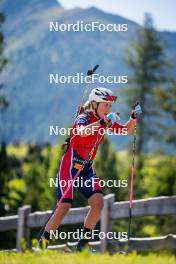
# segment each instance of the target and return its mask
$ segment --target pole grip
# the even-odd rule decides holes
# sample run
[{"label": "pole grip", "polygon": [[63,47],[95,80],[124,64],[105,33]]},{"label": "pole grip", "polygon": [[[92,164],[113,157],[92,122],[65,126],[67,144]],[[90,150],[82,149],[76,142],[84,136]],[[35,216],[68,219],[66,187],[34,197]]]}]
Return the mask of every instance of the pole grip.
[{"label": "pole grip", "polygon": [[87,76],[92,76],[98,68],[99,66],[100,65],[96,65],[93,69],[87,71]]}]

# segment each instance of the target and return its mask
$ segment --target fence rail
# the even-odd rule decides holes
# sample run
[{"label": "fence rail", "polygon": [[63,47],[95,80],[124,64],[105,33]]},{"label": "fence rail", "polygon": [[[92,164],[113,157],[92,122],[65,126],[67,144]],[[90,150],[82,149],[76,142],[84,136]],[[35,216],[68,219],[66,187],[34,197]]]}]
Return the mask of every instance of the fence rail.
[{"label": "fence rail", "polygon": [[[25,238],[27,242],[27,247],[30,247],[30,229],[36,227],[42,227],[50,215],[52,211],[41,212],[37,212],[31,213],[31,205],[26,205],[18,209],[18,215],[11,216],[5,217],[0,217],[0,232],[5,231],[13,230],[17,230],[16,243],[16,247],[18,251],[22,250],[21,246],[21,242],[22,238]],[[133,205],[132,216],[136,217],[147,216],[172,215],[176,214],[176,196],[172,196],[170,197],[159,197],[137,200],[133,200]],[[115,194],[110,194],[104,197],[104,207],[101,215],[100,224],[100,231],[106,233],[112,230],[112,226],[114,221],[118,219],[123,219],[128,218],[129,208],[129,201],[115,202]],[[141,251],[153,251],[163,249],[169,249],[171,250],[176,249],[176,235],[167,235],[169,236],[154,238],[132,238],[130,241],[130,245],[131,250]],[[74,224],[83,223],[85,217],[89,210],[89,206],[86,207],[72,208],[64,219],[62,225]],[[125,245],[126,241],[108,241],[106,238],[101,240],[100,247],[102,252],[108,249],[108,245],[119,249]]]}]

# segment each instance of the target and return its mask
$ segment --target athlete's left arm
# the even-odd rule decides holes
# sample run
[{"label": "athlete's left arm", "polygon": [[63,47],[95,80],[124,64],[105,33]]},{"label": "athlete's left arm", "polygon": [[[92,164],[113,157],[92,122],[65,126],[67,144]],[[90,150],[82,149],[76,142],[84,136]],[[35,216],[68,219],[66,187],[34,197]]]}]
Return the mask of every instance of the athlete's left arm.
[{"label": "athlete's left arm", "polygon": [[[110,113],[105,116],[105,120],[107,119],[111,121],[112,124],[111,129],[114,133],[123,134],[121,135],[131,134],[133,132],[136,125],[137,121],[142,113],[142,110],[140,105],[138,101],[133,105],[131,114],[130,118],[124,126],[118,123],[118,118],[116,113]],[[121,130],[120,132],[118,131]],[[124,132],[125,130],[125,134]]]},{"label": "athlete's left arm", "polygon": [[125,125],[123,125],[119,123],[115,122],[110,128],[112,129],[110,130],[114,132],[113,133],[124,135],[131,134],[134,130],[136,124],[136,120],[130,118]]},{"label": "athlete's left arm", "polygon": [[134,129],[136,125],[136,121],[137,123],[136,119],[134,119],[130,118],[125,125],[127,129],[127,133],[129,134],[133,133]]}]

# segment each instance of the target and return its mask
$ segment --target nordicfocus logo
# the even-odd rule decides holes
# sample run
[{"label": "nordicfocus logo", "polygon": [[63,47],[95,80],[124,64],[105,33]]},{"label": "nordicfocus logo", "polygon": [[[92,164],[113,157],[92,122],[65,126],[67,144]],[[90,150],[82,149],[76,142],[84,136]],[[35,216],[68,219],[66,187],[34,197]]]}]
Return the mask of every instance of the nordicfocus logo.
[{"label": "nordicfocus logo", "polygon": [[74,75],[59,75],[59,73],[53,74],[55,73],[50,73],[49,76],[49,83],[52,84],[94,84],[98,82],[98,83],[103,84],[107,83],[108,84],[124,84],[128,83],[128,76],[126,75],[114,75],[105,76],[97,74],[93,74],[91,77],[86,75],[83,73],[77,73]]},{"label": "nordicfocus logo", "polygon": [[92,21],[88,23],[85,23],[85,22],[81,20],[80,22],[79,20],[74,23],[59,23],[58,21],[54,22],[55,21],[50,21],[49,26],[50,32],[54,31],[55,32],[69,32],[73,31],[74,32],[93,32],[97,31],[102,32],[108,31],[106,32],[126,32],[128,29],[128,25],[126,24],[117,24],[109,23],[107,24],[101,23],[98,21]]},{"label": "nordicfocus logo", "polygon": [[56,231],[50,230],[50,239],[54,239],[71,240],[78,240],[81,238],[86,238],[90,240],[101,240],[105,239],[112,240],[110,239],[121,240],[127,240],[128,234],[127,236],[127,232],[112,232],[110,231],[106,233],[98,230],[92,230],[91,235],[92,236],[88,235],[86,237],[86,233],[83,237],[83,229],[77,229],[76,231],[72,232],[71,231],[67,232],[59,232],[57,229]]},{"label": "nordicfocus logo", "polygon": [[88,128],[83,127],[67,128],[62,128],[64,127],[59,128],[59,126],[50,126],[49,128],[49,132],[50,136],[54,136],[52,135],[59,136],[57,135],[66,136],[80,136],[85,135],[87,136],[100,134],[98,135],[102,136],[106,134],[109,136],[116,135],[126,135],[128,134],[127,129],[126,127],[120,128],[115,128],[117,129],[111,128],[96,127]]},{"label": "nordicfocus logo", "polygon": [[78,177],[73,181],[72,179],[66,180],[60,180],[58,184],[58,178],[52,179],[54,178],[50,178],[49,180],[49,184],[50,188],[61,186],[59,187],[63,188],[72,186],[76,188],[81,188],[85,187],[90,188],[90,187],[94,188],[97,184],[102,188],[106,188],[104,187],[111,188],[124,188],[128,187],[128,181],[126,180],[114,180],[110,179],[105,181],[105,180],[98,178],[93,178],[86,180],[85,181],[84,177]]}]

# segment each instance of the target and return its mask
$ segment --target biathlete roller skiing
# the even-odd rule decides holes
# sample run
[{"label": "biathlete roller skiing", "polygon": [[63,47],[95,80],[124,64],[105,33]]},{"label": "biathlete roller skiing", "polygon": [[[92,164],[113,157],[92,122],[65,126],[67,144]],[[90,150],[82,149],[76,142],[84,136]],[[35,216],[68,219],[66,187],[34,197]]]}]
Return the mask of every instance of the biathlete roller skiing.
[{"label": "biathlete roller skiing", "polygon": [[[77,244],[77,251],[82,251],[91,239],[93,231],[100,218],[100,215],[103,208],[103,190],[99,183],[100,178],[97,177],[92,165],[99,146],[102,142],[108,129],[113,133],[118,134],[123,134],[125,130],[127,134],[132,134],[136,126],[137,119],[142,112],[139,102],[136,102],[133,106],[129,120],[123,125],[119,123],[119,118],[118,114],[111,112],[111,105],[117,100],[117,96],[113,95],[112,91],[106,88],[99,87],[101,88],[94,88],[90,93],[87,102],[79,108],[77,116],[73,125],[72,133],[67,143],[67,149],[61,159],[57,175],[58,185],[57,193],[58,201],[55,209],[46,224],[40,238],[39,243],[40,247],[46,248],[49,243],[50,237],[50,231],[55,232],[61,224],[63,219],[71,207],[74,198],[73,195],[74,181],[81,182],[81,183],[77,188],[84,196],[87,200],[90,207],[88,214],[85,218],[82,235]],[[97,67],[97,65],[93,71],[88,71],[88,75],[91,76]],[[89,181],[94,184],[85,184]],[[63,186],[62,182],[66,183]],[[106,133],[102,133],[103,130]]]}]

